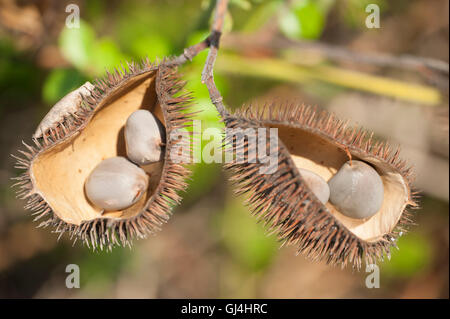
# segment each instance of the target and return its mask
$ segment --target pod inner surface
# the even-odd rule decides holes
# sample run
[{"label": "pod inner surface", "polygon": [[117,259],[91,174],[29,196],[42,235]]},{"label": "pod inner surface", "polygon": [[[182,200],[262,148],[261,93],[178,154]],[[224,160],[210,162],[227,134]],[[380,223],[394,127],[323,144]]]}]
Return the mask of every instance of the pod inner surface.
[{"label": "pod inner surface", "polygon": [[102,217],[117,219],[123,219],[135,216],[143,209],[159,183],[164,162],[157,163],[143,167],[149,176],[149,186],[146,193],[139,201],[125,210],[106,212],[101,216],[101,209],[90,203],[85,194],[84,185],[87,178],[91,172],[102,160],[116,156],[126,156],[124,136],[124,125],[130,114],[139,109],[145,109],[151,111],[165,126],[165,120],[155,92],[156,71],[149,71],[130,79],[118,89],[112,91],[98,104],[96,108],[76,132],[71,132],[69,136],[59,141],[36,156],[32,163],[30,173],[35,190],[39,193],[59,218],[70,224],[80,225],[83,221],[87,221]]},{"label": "pod inner surface", "polygon": [[[368,241],[377,241],[384,235],[390,233],[397,224],[410,198],[409,190],[403,176],[390,165],[384,161],[355,147],[349,147],[348,150],[354,160],[362,160],[372,165],[380,175],[384,185],[384,199],[381,209],[372,217],[365,219],[354,219],[341,214],[329,201],[325,206],[332,215],[348,229],[361,239]],[[328,182],[331,178],[349,158],[344,147],[331,139],[326,135],[317,130],[300,128],[283,125],[270,125],[278,128],[278,134],[280,139],[287,148],[296,167],[306,169],[314,172]]]}]

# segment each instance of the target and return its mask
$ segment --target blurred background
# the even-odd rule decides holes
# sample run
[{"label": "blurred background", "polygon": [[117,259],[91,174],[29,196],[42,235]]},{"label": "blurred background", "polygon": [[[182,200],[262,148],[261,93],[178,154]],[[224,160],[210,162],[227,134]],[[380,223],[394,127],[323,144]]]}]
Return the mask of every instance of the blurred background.
[{"label": "blurred background", "polygon": [[[151,59],[182,53],[183,48],[207,37],[214,1],[199,0],[57,1],[0,0],[0,297],[39,298],[401,298],[449,298],[449,223],[448,218],[449,168],[448,109],[449,3],[444,0],[389,1],[385,0],[304,0],[292,1],[232,0],[215,72],[217,85],[232,110],[248,102],[278,98],[291,99],[322,107],[371,130],[402,148],[402,155],[416,170],[416,188],[422,191],[421,209],[415,212],[416,224],[406,236],[401,237],[391,259],[380,264],[380,289],[367,289],[365,283],[366,273],[332,267],[296,256],[294,247],[280,248],[275,236],[266,236],[263,226],[257,223],[242,203],[245,198],[236,198],[220,165],[203,163],[193,166],[194,176],[181,206],[177,207],[171,219],[156,236],[136,241],[132,249],[118,247],[111,252],[92,252],[78,243],[73,246],[66,236],[58,242],[49,229],[37,229],[22,201],[16,199],[10,178],[19,174],[10,155],[20,148],[22,139],[28,143],[38,123],[56,101],[88,80],[92,80],[122,62],[147,56]],[[222,125],[204,87],[200,82],[200,75],[207,51],[181,69],[198,103],[194,108],[204,110],[197,117],[203,121],[203,129]],[[65,284],[67,264],[78,264],[81,271],[81,289],[67,289]],[[65,28],[66,6],[72,2],[80,7],[80,29]],[[365,22],[368,14],[365,9],[370,2],[380,7],[380,28],[367,28]]]}]

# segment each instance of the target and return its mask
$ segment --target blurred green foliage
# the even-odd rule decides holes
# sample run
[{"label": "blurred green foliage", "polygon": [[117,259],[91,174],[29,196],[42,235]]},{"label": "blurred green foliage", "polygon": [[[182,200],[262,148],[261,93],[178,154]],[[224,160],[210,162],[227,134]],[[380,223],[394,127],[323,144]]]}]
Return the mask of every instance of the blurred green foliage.
[{"label": "blurred green foliage", "polygon": [[98,38],[90,25],[84,21],[80,21],[80,28],[63,28],[59,38],[59,46],[64,57],[70,62],[79,70],[91,76],[97,76],[103,73],[106,68],[110,70],[120,65],[120,63],[129,60],[128,55],[123,54],[115,42],[108,37]]},{"label": "blurred green foliage", "polygon": [[326,11],[320,6],[319,2],[310,0],[300,0],[295,2],[284,15],[280,18],[280,28],[287,37],[303,39],[315,39],[319,38],[323,30],[325,23]]},{"label": "blurred green foliage", "polygon": [[391,257],[390,261],[386,261],[381,267],[382,275],[385,275],[389,278],[396,278],[396,279],[412,277],[423,271],[431,264],[433,257],[432,245],[429,239],[425,235],[415,232],[404,236],[400,237],[397,244],[400,249],[391,249]]},{"label": "blurred green foliage", "polygon": [[228,200],[223,212],[218,218],[217,223],[222,236],[224,245],[236,261],[250,271],[255,272],[261,271],[268,267],[275,257],[279,244],[274,236],[267,236],[267,232],[263,225],[255,222],[255,217],[251,216],[247,208],[243,203],[243,197],[239,198],[233,198]]},{"label": "blurred green foliage", "polygon": [[44,102],[50,104],[54,104],[70,91],[74,90],[82,85],[83,83],[87,81],[87,77],[75,69],[53,69],[48,75],[42,89],[42,94]]},{"label": "blurred green foliage", "polygon": [[420,229],[415,229],[398,239],[397,245],[400,249],[391,249],[391,259],[384,262],[381,266],[382,275],[385,275],[391,281],[406,279],[416,277],[430,269],[436,260],[445,255],[445,252],[441,251],[441,247],[433,245],[433,235],[435,235],[435,227],[444,216],[447,217],[449,209],[448,202],[436,199],[430,196],[422,196],[420,203],[422,208],[419,214],[416,215],[417,222],[420,226]]},{"label": "blurred green foliage", "polygon": [[80,28],[63,28],[59,38],[59,46],[64,57],[76,67],[80,69],[88,71],[88,69],[93,63],[93,56],[95,52],[95,47],[96,41],[95,34],[90,25],[83,21],[80,21]]},{"label": "blurred green foliage", "polygon": [[280,0],[275,1],[262,1],[260,6],[253,6],[251,15],[249,15],[245,22],[245,23],[242,27],[242,32],[250,32],[258,30],[266,23],[267,23],[269,19],[275,15],[283,3],[284,2]]},{"label": "blurred green foliage", "polygon": [[40,82],[42,79],[43,72],[33,64],[25,54],[18,52],[9,40],[0,38],[0,100],[4,102],[0,104],[0,116],[4,108],[9,107],[16,107],[25,103],[39,92],[40,86]]},{"label": "blurred green foliage", "polygon": [[[38,67],[30,56],[16,50],[7,38],[0,39],[0,117],[5,108],[14,107],[32,101],[34,107],[44,103],[49,107],[72,90],[126,61],[137,60],[147,56],[152,60],[182,53],[183,48],[203,40],[207,36],[213,2],[204,0],[184,1],[141,1],[135,0],[116,2],[101,0],[84,1],[80,30],[63,28],[57,40],[58,47],[70,66],[46,71]],[[368,14],[364,10],[368,3],[379,4],[382,13],[395,4],[384,0],[349,0],[340,2],[333,0],[296,0],[292,1],[274,0],[231,0],[230,14],[226,16],[225,31],[254,32],[274,18],[283,34],[293,39],[308,40],[320,39],[326,27],[327,18],[334,4],[347,27],[356,29],[365,27],[364,21]],[[213,229],[220,239],[221,245],[231,255],[234,262],[247,272],[259,273],[268,268],[276,256],[279,245],[274,236],[267,237],[265,228],[259,224],[242,203],[242,199],[228,197],[224,208],[218,211]],[[387,278],[410,278],[427,269],[435,256],[429,238],[422,233],[412,233],[400,238],[398,244],[400,250],[392,250],[392,259],[382,264],[380,269]],[[125,269],[133,263],[134,252],[127,249],[116,249],[111,253],[102,252],[96,253],[82,249],[72,257],[83,270],[81,278],[82,286],[94,283],[98,289],[107,290],[112,281]],[[183,79],[188,81],[185,89],[192,92],[195,102],[187,112],[199,112],[194,118],[201,121],[203,131],[212,127],[223,128],[216,109],[210,101],[206,86],[199,80],[208,51],[203,51],[191,62],[181,68]],[[215,72],[215,82],[230,107],[234,108],[254,97],[260,96],[281,81],[259,77],[250,79],[241,76],[227,75]],[[208,193],[221,178],[221,165],[202,162],[191,166],[193,173],[188,190],[183,196],[185,204],[190,204]],[[334,86],[310,82],[302,86],[302,92],[323,98],[332,98],[340,89]],[[12,190],[0,187],[0,199],[4,207]],[[198,139],[201,151],[208,142],[218,139],[211,138],[203,140]],[[438,211],[448,211],[448,203],[445,209],[441,207]],[[56,256],[52,264],[61,258]],[[35,100],[40,96],[42,100]]]},{"label": "blurred green foliage", "polygon": [[78,265],[83,271],[80,277],[80,285],[85,286],[89,285],[97,288],[95,289],[105,290],[109,288],[109,284],[117,278],[124,269],[124,268],[131,267],[133,260],[134,251],[124,248],[122,249],[115,249],[111,252],[107,251],[98,251],[94,252],[86,250],[78,257]]},{"label": "blurred green foliage", "polygon": [[218,181],[221,175],[220,174],[221,168],[220,164],[211,164],[200,163],[189,165],[192,172],[188,188],[183,196],[183,200],[185,204],[189,204],[197,200],[203,196],[207,196],[208,193]]}]

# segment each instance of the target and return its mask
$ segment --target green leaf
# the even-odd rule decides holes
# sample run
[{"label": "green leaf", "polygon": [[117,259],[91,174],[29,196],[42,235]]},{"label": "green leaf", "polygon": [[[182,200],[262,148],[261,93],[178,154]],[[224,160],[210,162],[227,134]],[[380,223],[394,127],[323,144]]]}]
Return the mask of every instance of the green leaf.
[{"label": "green leaf", "polygon": [[74,29],[64,28],[60,35],[59,42],[61,50],[66,59],[70,61],[76,68],[91,75],[99,75],[104,73],[106,68],[110,70],[118,66],[122,62],[129,59],[128,57],[122,53],[120,49],[112,39],[106,37],[99,39],[96,38],[94,31],[86,22],[82,21],[81,20],[79,29]]},{"label": "green leaf", "polygon": [[139,38],[139,40],[133,42],[130,47],[131,51],[134,55],[138,57],[142,57],[147,56],[151,60],[155,60],[156,56],[157,57],[161,58],[170,54],[171,50],[171,45],[167,39],[157,34],[147,34]]},{"label": "green leaf", "polygon": [[279,21],[279,25],[280,29],[285,36],[289,38],[299,38],[300,36],[300,25],[298,20],[294,13],[291,11],[286,11],[281,17]]},{"label": "green leaf", "polygon": [[314,2],[310,0],[295,1],[291,9],[283,14],[280,21],[280,29],[286,36],[291,38],[312,39],[316,39],[320,37],[325,25],[325,13],[316,1]]},{"label": "green leaf", "polygon": [[246,0],[231,0],[230,3],[230,5],[235,5],[240,8],[244,10],[250,10],[252,7],[252,5],[250,1]]},{"label": "green leaf", "polygon": [[76,67],[82,70],[87,70],[90,66],[94,52],[95,40],[95,34],[92,28],[84,21],[80,21],[80,28],[63,28],[59,38],[59,46],[64,57]]},{"label": "green leaf", "polygon": [[262,27],[277,11],[281,6],[284,2],[276,0],[278,1],[269,1],[265,2],[252,10],[249,14],[248,18],[242,30],[244,32],[251,32],[256,31]]},{"label": "green leaf", "polygon": [[91,68],[94,70],[95,74],[103,74],[106,69],[111,70],[119,66],[120,63],[128,60],[126,56],[122,53],[116,44],[112,39],[104,38],[98,41],[97,41],[93,48],[92,61],[90,61]]}]

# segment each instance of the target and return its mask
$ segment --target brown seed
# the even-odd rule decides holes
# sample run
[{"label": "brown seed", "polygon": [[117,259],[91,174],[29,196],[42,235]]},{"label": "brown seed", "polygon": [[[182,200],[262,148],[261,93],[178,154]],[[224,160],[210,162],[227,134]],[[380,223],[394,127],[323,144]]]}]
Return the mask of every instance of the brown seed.
[{"label": "brown seed", "polygon": [[305,181],[306,184],[318,199],[324,204],[328,202],[330,195],[330,190],[328,185],[326,181],[322,177],[315,173],[309,170],[299,168],[299,172]]},{"label": "brown seed", "polygon": [[92,203],[98,207],[107,211],[123,210],[135,204],[147,190],[149,179],[144,170],[122,157],[115,157],[106,159],[99,163],[90,174],[85,184],[86,195]]},{"label": "brown seed", "polygon": [[162,123],[150,111],[140,109],[134,112],[128,117],[125,127],[125,136],[127,156],[130,160],[139,165],[145,165],[160,161],[164,158],[164,149],[163,144],[165,141],[165,129]]},{"label": "brown seed", "polygon": [[330,190],[330,202],[343,214],[351,218],[362,219],[370,217],[377,213],[381,208],[384,196],[384,189],[382,179],[375,169],[369,165],[361,161],[353,160],[345,163],[335,175],[330,179],[328,183]]}]

